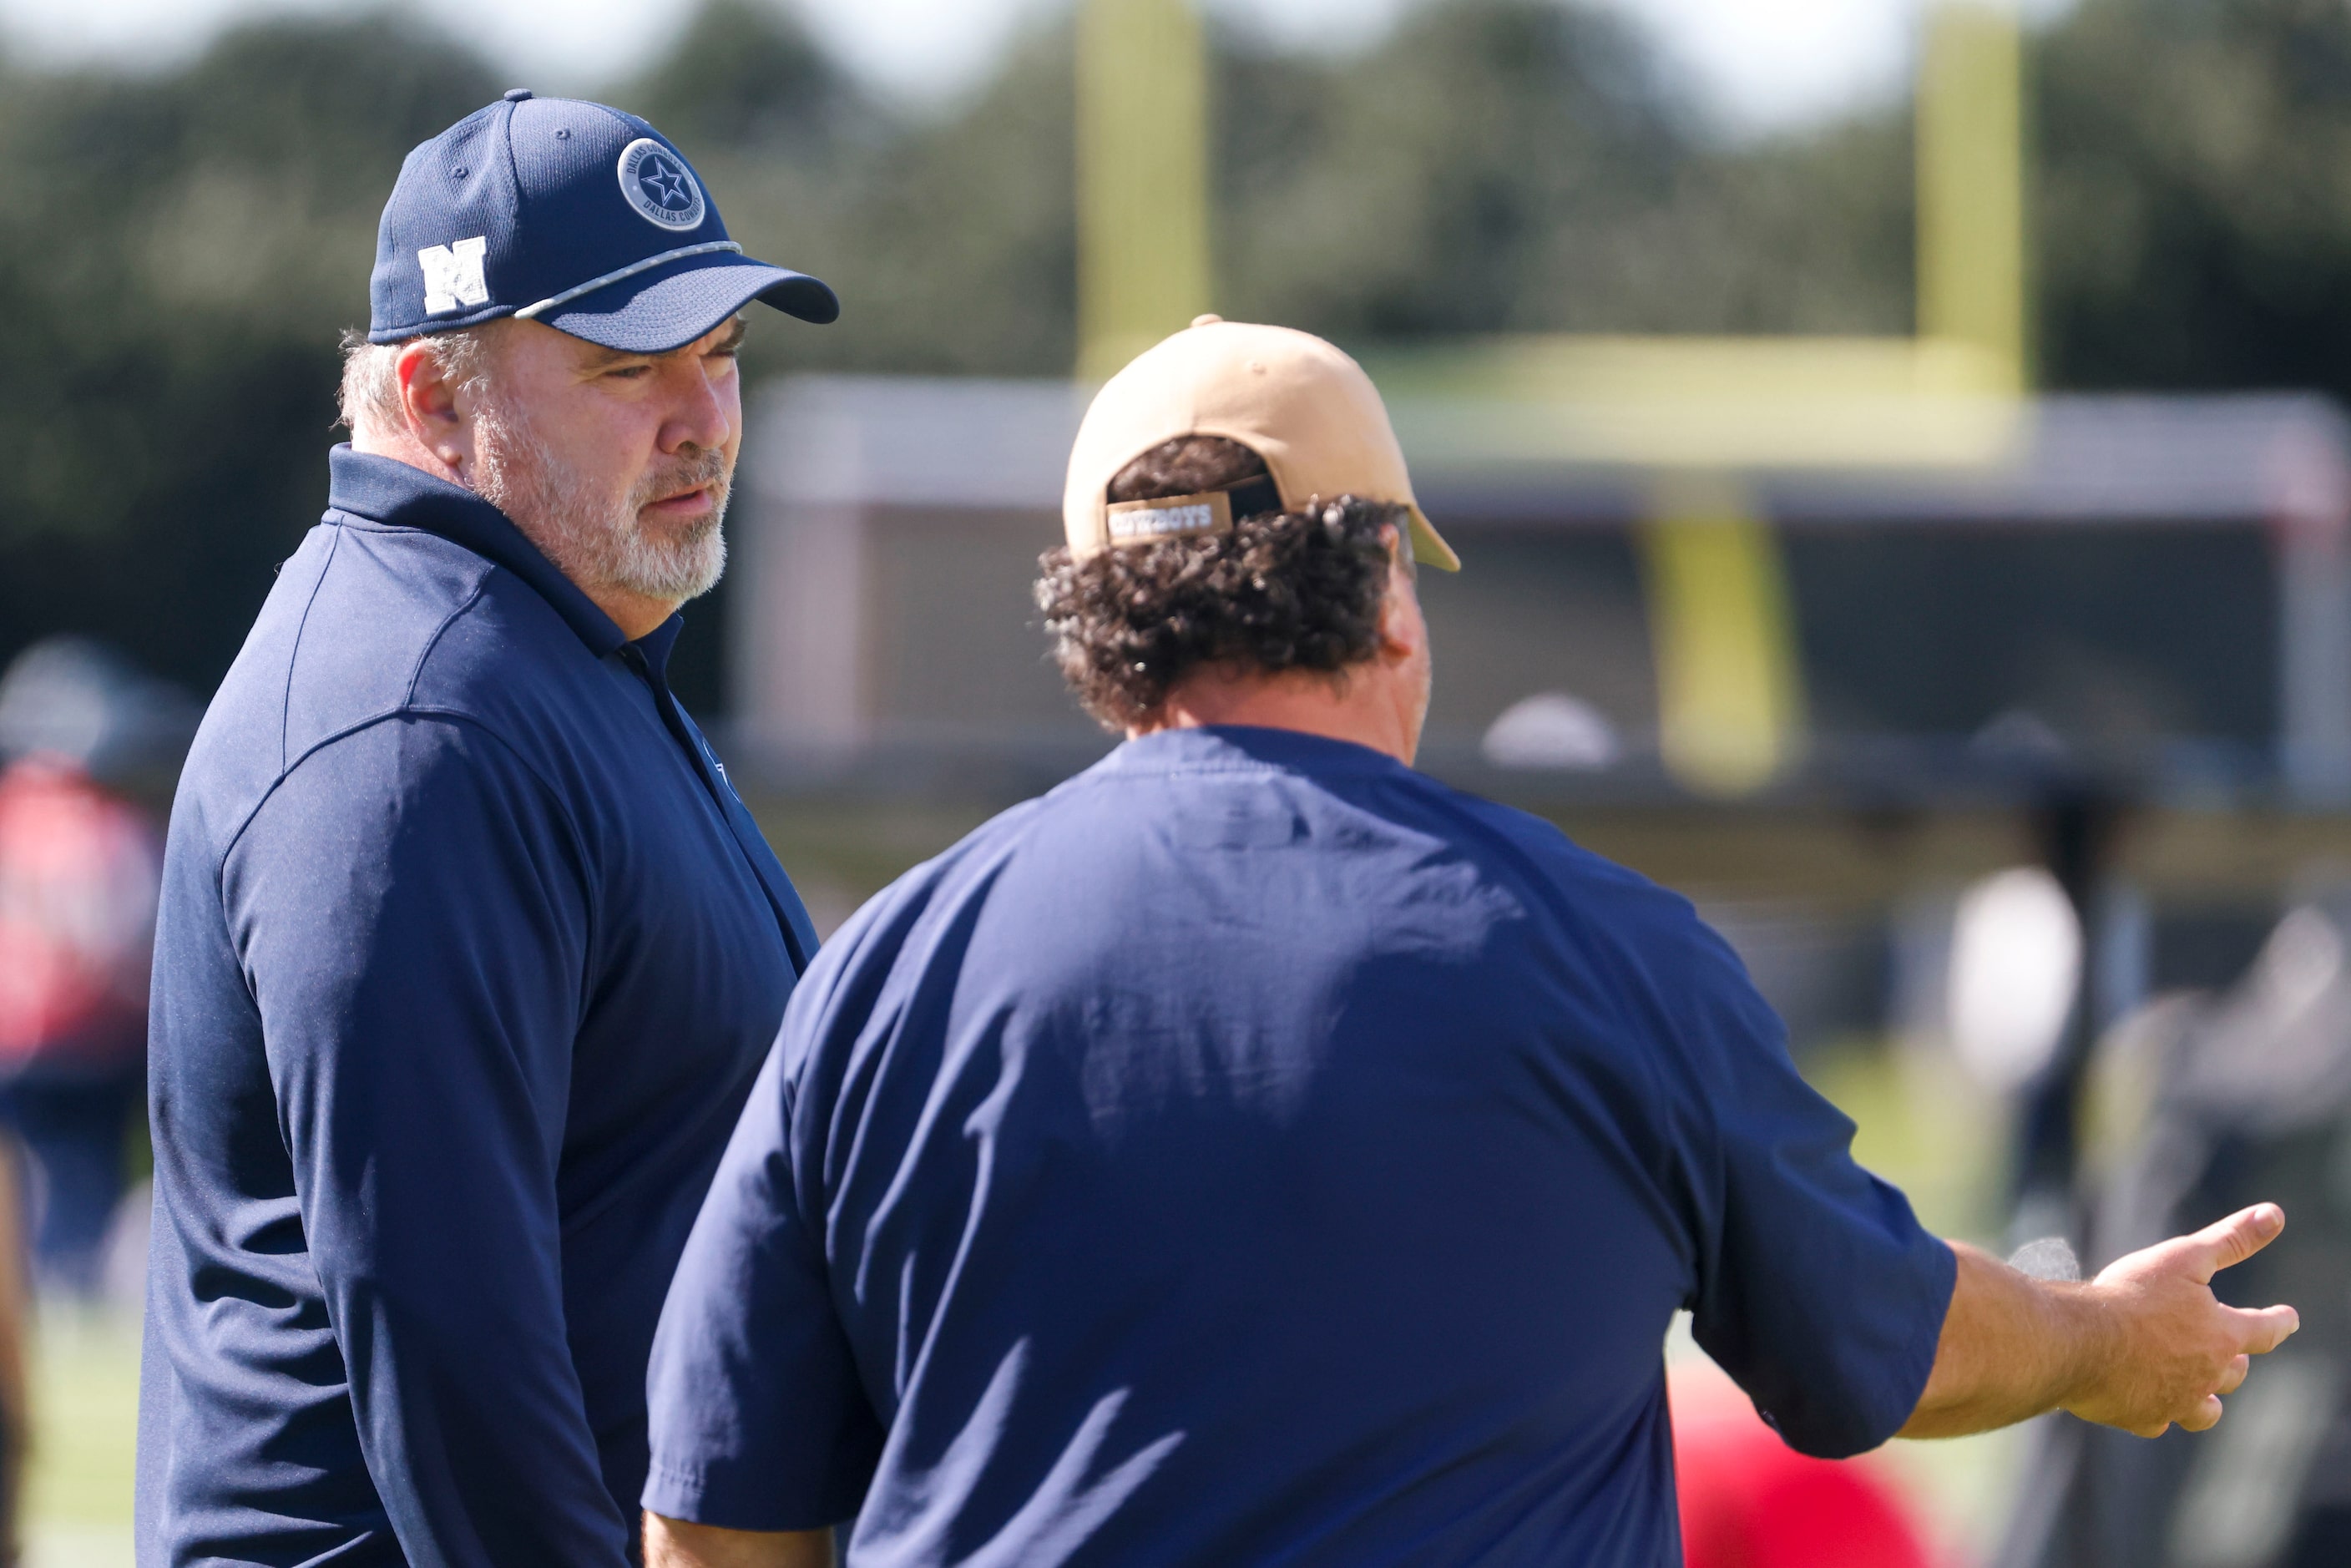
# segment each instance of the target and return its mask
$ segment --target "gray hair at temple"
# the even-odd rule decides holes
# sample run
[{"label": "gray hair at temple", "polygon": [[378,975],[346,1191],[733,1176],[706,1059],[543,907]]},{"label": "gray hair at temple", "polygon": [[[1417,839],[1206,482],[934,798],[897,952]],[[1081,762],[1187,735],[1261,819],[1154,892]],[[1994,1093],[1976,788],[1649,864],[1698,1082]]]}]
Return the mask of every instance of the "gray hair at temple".
[{"label": "gray hair at temple", "polygon": [[[345,331],[342,341],[343,365],[340,392],[340,423],[355,433],[363,429],[387,431],[398,428],[402,418],[396,363],[401,353],[415,338],[381,344],[370,343],[363,329],[352,329]],[[490,359],[489,341],[496,321],[471,328],[431,335],[423,339],[438,359],[444,376],[455,384],[477,388],[488,379]]]}]

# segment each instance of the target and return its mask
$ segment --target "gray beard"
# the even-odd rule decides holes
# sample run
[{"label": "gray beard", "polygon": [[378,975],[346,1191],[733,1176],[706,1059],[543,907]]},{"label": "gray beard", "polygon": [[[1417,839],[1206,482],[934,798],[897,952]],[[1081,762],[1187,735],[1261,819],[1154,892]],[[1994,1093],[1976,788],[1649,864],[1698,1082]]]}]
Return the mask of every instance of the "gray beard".
[{"label": "gray beard", "polygon": [[[731,464],[725,453],[714,450],[658,464],[643,476],[629,496],[617,501],[559,463],[519,411],[486,402],[477,412],[475,464],[472,489],[507,516],[583,591],[613,588],[653,600],[684,602],[709,591],[722,577],[727,556],[722,524],[731,486]],[[715,509],[686,531],[663,538],[649,537],[641,525],[639,511],[656,498],[705,483],[714,489]]]}]

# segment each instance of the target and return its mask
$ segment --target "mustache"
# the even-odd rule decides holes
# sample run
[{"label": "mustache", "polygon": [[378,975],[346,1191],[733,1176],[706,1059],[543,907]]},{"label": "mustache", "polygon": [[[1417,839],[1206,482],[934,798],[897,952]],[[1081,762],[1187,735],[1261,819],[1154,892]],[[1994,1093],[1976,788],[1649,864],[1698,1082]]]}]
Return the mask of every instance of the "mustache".
[{"label": "mustache", "polygon": [[638,510],[658,499],[705,486],[712,488],[718,509],[723,510],[731,485],[732,464],[726,452],[707,448],[692,456],[674,460],[663,467],[649,471],[640,481],[632,496],[629,510],[632,517]]}]

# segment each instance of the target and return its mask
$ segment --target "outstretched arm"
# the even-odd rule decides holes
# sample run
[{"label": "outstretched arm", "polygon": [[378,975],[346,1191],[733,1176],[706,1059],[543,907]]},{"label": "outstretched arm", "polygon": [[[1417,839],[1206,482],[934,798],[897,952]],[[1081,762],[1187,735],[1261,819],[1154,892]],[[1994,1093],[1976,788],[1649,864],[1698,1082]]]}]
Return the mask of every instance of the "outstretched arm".
[{"label": "outstretched arm", "polygon": [[2210,1428],[2221,1416],[2220,1396],[2233,1392],[2247,1376],[2250,1357],[2274,1348],[2300,1326],[2293,1307],[2240,1310],[2219,1302],[2210,1286],[2216,1272],[2252,1257],[2282,1231],[2285,1218],[2277,1206],[2262,1203],[2190,1235],[2124,1257],[2087,1283],[2039,1281],[1965,1244],[1951,1244],[1959,1262],[1957,1281],[1926,1390],[1899,1435],[1911,1437],[1951,1437],[1993,1429],[2057,1408],[2144,1437],[2158,1437],[2174,1422],[2189,1431]]},{"label": "outstretched arm", "polygon": [[644,1553],[646,1568],[833,1568],[832,1531],[746,1531],[702,1525],[669,1519],[649,1511],[644,1516]]}]

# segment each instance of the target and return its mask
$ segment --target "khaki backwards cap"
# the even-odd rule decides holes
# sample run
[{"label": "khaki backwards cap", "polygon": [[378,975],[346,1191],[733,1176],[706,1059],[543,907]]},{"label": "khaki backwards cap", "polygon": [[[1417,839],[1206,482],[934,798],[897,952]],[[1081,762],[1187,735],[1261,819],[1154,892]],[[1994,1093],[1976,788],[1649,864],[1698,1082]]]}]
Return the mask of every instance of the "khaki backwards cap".
[{"label": "khaki backwards cap", "polygon": [[1458,570],[1459,559],[1418,507],[1398,444],[1376,389],[1357,363],[1327,341],[1293,329],[1228,322],[1205,315],[1136,358],[1102,387],[1084,417],[1071,454],[1064,501],[1066,536],[1073,556],[1081,560],[1111,547],[1231,528],[1230,504],[1223,492],[1113,504],[1106,497],[1111,481],[1132,461],[1169,440],[1196,434],[1224,437],[1247,446],[1264,459],[1284,509],[1301,509],[1311,497],[1353,497],[1405,507],[1415,559],[1447,571]]}]

